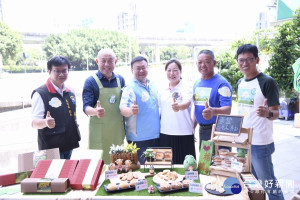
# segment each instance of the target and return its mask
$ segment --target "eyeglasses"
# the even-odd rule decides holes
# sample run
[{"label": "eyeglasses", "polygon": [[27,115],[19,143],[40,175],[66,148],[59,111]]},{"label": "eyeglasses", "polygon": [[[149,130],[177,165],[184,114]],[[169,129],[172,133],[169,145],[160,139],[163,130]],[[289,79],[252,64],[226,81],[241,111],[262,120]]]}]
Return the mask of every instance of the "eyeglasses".
[{"label": "eyeglasses", "polygon": [[252,58],[249,57],[245,59],[239,59],[237,60],[238,64],[244,64],[245,62],[248,63],[252,63],[255,58],[251,57]]},{"label": "eyeglasses", "polygon": [[54,74],[58,76],[58,75],[63,74],[63,75],[67,75],[69,71],[66,69],[65,69],[61,71],[59,70],[53,70]]}]

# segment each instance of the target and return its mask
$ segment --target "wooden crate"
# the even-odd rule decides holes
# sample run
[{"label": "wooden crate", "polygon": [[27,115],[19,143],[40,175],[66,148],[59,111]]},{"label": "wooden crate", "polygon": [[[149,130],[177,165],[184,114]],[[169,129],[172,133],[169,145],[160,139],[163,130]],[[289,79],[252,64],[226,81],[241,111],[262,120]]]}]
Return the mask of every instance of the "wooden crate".
[{"label": "wooden crate", "polygon": [[[243,128],[241,129],[241,133],[238,137],[217,135],[215,133],[215,127],[216,129],[215,123],[212,128],[211,140],[214,142],[215,148],[215,154],[218,155],[219,146],[233,147],[247,149],[246,159],[247,158],[245,165],[244,163],[244,166],[242,172],[247,172],[251,173],[251,147],[253,132],[253,128],[247,128],[249,129]],[[229,167],[221,166],[210,166],[211,173],[215,174],[219,174],[225,176],[236,176],[237,171]],[[234,155],[234,153],[229,153],[230,155]]]}]

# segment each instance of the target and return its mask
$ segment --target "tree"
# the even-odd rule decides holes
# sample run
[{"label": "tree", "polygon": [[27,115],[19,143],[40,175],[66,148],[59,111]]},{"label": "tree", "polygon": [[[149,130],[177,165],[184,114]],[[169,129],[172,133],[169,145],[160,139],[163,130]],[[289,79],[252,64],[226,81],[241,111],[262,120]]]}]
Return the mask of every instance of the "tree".
[{"label": "tree", "polygon": [[216,56],[217,64],[215,65],[219,68],[219,73],[229,82],[232,87],[233,91],[233,94],[236,94],[236,84],[239,79],[243,77],[243,75],[240,71],[237,64],[236,59],[236,51],[238,48],[240,46],[247,43],[255,43],[255,39],[253,35],[250,37],[245,38],[240,38],[232,42],[229,48],[227,49],[219,55]]},{"label": "tree", "polygon": [[273,53],[272,57],[269,62],[270,67],[266,69],[266,73],[272,76],[277,82],[280,89],[284,93],[286,97],[294,97],[295,93],[293,89],[293,78],[294,74],[293,72],[292,65],[300,56],[300,8],[295,11],[294,18],[292,21],[285,22],[285,23],[278,27],[278,32],[275,37],[271,42],[271,49]]},{"label": "tree", "polygon": [[7,26],[6,24],[2,23],[0,23],[0,60],[2,56],[3,62],[3,64],[15,64],[14,59],[15,59],[17,54],[22,51],[22,37],[18,32],[14,31]]},{"label": "tree", "polygon": [[91,69],[98,69],[95,60],[99,50],[103,48],[109,48],[113,49],[119,62],[129,61],[129,40],[131,44],[132,57],[139,53],[139,48],[138,44],[136,40],[132,38],[129,39],[130,36],[120,32],[116,31],[112,31],[96,29],[80,29],[78,30],[73,30],[65,34],[52,34],[46,38],[45,44],[43,47],[47,57],[59,54],[66,56],[70,61],[72,65],[72,68],[77,70],[82,69],[86,69],[88,59],[89,67]]},{"label": "tree", "polygon": [[166,61],[166,60],[170,60],[172,58],[176,58],[180,60],[189,59],[193,58],[192,57],[192,48],[191,48],[187,46],[165,46],[167,47],[162,47],[160,50],[161,54],[160,55],[160,59]]}]

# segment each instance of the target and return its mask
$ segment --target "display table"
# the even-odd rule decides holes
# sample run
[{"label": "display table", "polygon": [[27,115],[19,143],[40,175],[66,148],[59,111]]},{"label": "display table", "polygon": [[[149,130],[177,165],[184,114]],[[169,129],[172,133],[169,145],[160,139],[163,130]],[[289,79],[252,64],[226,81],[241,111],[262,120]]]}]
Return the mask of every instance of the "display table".
[{"label": "display table", "polygon": [[[24,194],[20,192],[10,195],[7,194],[0,196],[0,199],[182,199],[182,196],[156,196],[149,194],[146,196],[125,196],[123,192],[123,194],[119,196],[111,196],[110,193],[105,194],[105,196],[95,196],[99,188],[104,186],[102,184],[105,177],[105,173],[102,173],[96,190],[92,191],[88,190],[72,190],[64,194]],[[248,200],[249,198],[248,194],[248,190],[242,186],[243,188],[242,192],[239,194],[227,196],[218,196],[207,193],[204,187],[206,184],[210,182],[212,177],[216,177],[214,175],[210,176],[200,175],[200,180],[203,185],[203,196],[189,196],[183,198],[194,199],[211,199],[209,200],[220,199],[241,200],[243,199]],[[14,185],[0,188],[0,194],[3,189],[11,189],[15,188],[20,190],[20,184]],[[219,176],[219,181],[224,181],[227,177]],[[174,165],[175,169],[183,166],[181,165]],[[156,188],[155,193],[159,192]]]}]

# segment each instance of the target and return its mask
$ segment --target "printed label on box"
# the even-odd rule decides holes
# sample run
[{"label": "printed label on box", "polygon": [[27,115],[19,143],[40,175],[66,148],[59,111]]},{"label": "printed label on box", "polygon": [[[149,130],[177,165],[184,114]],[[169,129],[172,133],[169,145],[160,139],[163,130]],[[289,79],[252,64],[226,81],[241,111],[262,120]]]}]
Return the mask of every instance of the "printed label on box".
[{"label": "printed label on box", "polygon": [[30,171],[25,171],[27,172],[20,172],[15,174],[15,183],[19,183],[26,178],[30,177],[31,173]]},{"label": "printed label on box", "polygon": [[135,184],[135,190],[138,191],[148,189],[148,185],[147,180],[140,180],[142,181],[137,181]]},{"label": "printed label on box", "polygon": [[105,171],[105,179],[114,179],[118,178],[117,170],[109,170]]},{"label": "printed label on box", "polygon": [[37,183],[37,192],[41,192],[50,193],[51,191],[51,183],[53,179],[47,179],[44,178],[40,179]]},{"label": "printed label on box", "polygon": [[238,172],[242,172],[243,167],[243,163],[239,162],[235,160],[231,162],[231,168],[238,171]]},{"label": "printed label on box", "polygon": [[35,168],[39,160],[45,160],[47,159],[47,155],[46,150],[42,150],[40,151],[35,151],[33,154],[33,164],[34,168]]},{"label": "printed label on box", "polygon": [[203,187],[202,183],[190,183],[189,186],[189,192],[203,194]]},{"label": "printed label on box", "polygon": [[198,171],[186,171],[185,174],[186,179],[194,180],[198,180],[199,174],[198,176]]}]

